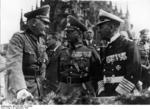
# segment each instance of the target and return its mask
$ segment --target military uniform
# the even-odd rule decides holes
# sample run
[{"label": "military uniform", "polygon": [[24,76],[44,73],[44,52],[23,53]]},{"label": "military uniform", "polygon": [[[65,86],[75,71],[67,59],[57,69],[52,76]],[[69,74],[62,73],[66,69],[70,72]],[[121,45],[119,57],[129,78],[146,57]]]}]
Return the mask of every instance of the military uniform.
[{"label": "military uniform", "polygon": [[[37,36],[36,37],[30,29],[28,29],[22,32],[18,32],[14,34],[9,43],[9,45],[7,55],[7,65],[11,65],[12,66],[8,68],[8,80],[9,88],[11,89],[16,93],[23,89],[26,89],[30,91],[35,97],[39,97],[40,94],[40,97],[42,93],[40,79],[43,72],[45,72],[45,63],[47,59],[46,52],[46,46],[44,45],[45,41],[43,37]],[[47,22],[47,17],[44,15],[47,14],[49,10],[49,5],[48,7],[46,6],[33,11],[26,14],[25,14],[28,19],[28,20],[36,17],[40,18],[44,17],[44,18]],[[40,14],[41,16],[41,17],[39,16]]]},{"label": "military uniform", "polygon": [[[103,76],[104,88],[104,92],[100,95],[104,95],[103,94],[106,96],[118,95],[118,93],[116,93],[117,87],[120,86],[124,88],[120,90],[122,91],[121,94],[123,91],[124,90],[128,92],[133,91],[134,88],[140,78],[140,59],[138,50],[135,44],[131,41],[125,39],[120,36],[120,37],[110,44],[108,46],[105,51],[105,58],[103,62],[102,63],[103,67],[102,65],[103,72],[102,70]],[[127,79],[123,81],[123,83],[123,86],[121,83],[123,78]],[[124,83],[128,83],[126,84],[124,84]]]},{"label": "military uniform", "polygon": [[[28,31],[20,33],[15,33],[10,41],[7,55],[8,61],[7,65],[8,64],[11,64],[11,66],[12,67],[8,68],[9,76],[9,86],[17,91],[28,88],[31,93],[36,96],[38,96],[39,90],[40,89],[37,89],[41,87],[39,83],[38,82],[39,86],[38,87],[36,82],[35,77],[35,76],[37,77],[41,75],[40,69],[42,64],[40,60],[38,59],[40,59],[39,54],[40,56],[42,52],[39,52],[38,47],[38,43],[39,45],[38,39],[37,39]],[[26,79],[26,83],[25,81]]]},{"label": "military uniform", "polygon": [[[133,41],[125,39],[124,36],[121,36],[118,31],[113,31],[115,32],[107,36],[109,37],[103,35],[103,39],[107,40],[108,42],[108,44],[104,51],[102,65],[102,73],[103,75],[101,79],[98,83],[99,88],[98,90],[98,94],[99,92],[100,96],[113,96],[121,94],[121,95],[126,94],[133,92],[136,87],[137,84],[140,79],[140,59],[138,47],[136,45]],[[118,29],[123,20],[116,16],[110,13],[100,10],[100,19],[101,21],[96,25],[102,25],[100,30],[104,30],[99,32],[102,33],[104,32],[102,31],[108,32],[104,29],[111,25],[115,26],[116,29]],[[106,22],[110,22],[111,23],[106,23]],[[108,30],[111,31],[111,30],[112,29]],[[110,35],[113,34],[115,35]]]},{"label": "military uniform", "polygon": [[[60,97],[64,97],[68,100],[70,100],[66,103],[70,104],[74,104],[77,103],[78,99],[79,99],[83,96],[95,96],[95,93],[94,86],[91,84],[95,82],[96,85],[97,81],[97,74],[99,73],[100,65],[100,59],[96,51],[95,53],[94,50],[89,48],[85,46],[82,42],[81,36],[76,36],[78,35],[74,36],[67,36],[70,42],[70,46],[65,48],[61,50],[59,58],[58,70],[60,85],[59,84],[58,95],[62,96]],[[82,32],[86,31],[86,29],[84,25],[82,24],[72,16],[68,16],[68,20],[70,24],[67,25],[67,32],[71,33],[72,31],[79,32],[80,34],[84,34]],[[74,38],[71,44],[71,39],[72,37]]]},{"label": "military uniform", "polygon": [[58,71],[59,75],[59,79],[62,84],[65,84],[65,86],[69,86],[65,88],[64,89],[64,85],[61,86],[60,87],[61,94],[69,96],[76,90],[78,92],[77,95],[78,97],[81,96],[82,93],[86,93],[87,90],[88,94],[93,94],[94,92],[92,84],[90,82],[96,79],[96,70],[98,73],[98,69],[101,68],[97,65],[100,63],[98,58],[96,57],[95,52],[92,52],[92,50],[88,48],[81,43],[80,43],[78,44],[77,44],[75,49],[65,48],[61,52],[60,56],[59,57],[59,66]]}]

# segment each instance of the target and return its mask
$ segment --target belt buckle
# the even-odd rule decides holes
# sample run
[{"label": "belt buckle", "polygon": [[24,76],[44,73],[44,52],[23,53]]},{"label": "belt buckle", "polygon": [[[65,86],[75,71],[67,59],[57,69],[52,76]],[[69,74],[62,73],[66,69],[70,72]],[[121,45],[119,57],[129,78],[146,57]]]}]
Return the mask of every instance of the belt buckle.
[{"label": "belt buckle", "polygon": [[67,78],[67,83],[71,84],[72,80],[72,79],[69,75]]}]

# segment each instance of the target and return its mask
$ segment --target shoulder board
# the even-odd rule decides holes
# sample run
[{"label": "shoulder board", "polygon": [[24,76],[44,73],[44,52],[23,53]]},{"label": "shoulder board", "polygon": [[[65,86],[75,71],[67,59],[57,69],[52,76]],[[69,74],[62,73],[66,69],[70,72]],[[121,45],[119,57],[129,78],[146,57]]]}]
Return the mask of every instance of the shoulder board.
[{"label": "shoulder board", "polygon": [[128,38],[125,40],[132,42],[134,41]]},{"label": "shoulder board", "polygon": [[24,33],[24,31],[19,31],[19,33]]},{"label": "shoulder board", "polygon": [[125,38],[127,39],[124,39],[124,41],[125,43],[130,45],[131,43],[131,45],[136,43],[132,40],[130,39]]},{"label": "shoulder board", "polygon": [[14,35],[22,36],[24,33],[24,31],[21,31],[14,33]]},{"label": "shoulder board", "polygon": [[16,34],[23,34],[25,32],[23,31],[19,31],[19,32],[14,33]]}]

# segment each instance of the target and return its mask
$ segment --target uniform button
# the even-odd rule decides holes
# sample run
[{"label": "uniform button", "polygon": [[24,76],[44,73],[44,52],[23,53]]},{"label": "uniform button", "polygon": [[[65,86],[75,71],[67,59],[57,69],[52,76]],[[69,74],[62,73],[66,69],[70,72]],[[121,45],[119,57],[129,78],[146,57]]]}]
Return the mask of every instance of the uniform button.
[{"label": "uniform button", "polygon": [[111,70],[114,71],[114,69]]},{"label": "uniform button", "polygon": [[72,73],[71,71],[70,74]]},{"label": "uniform button", "polygon": [[104,73],[106,70],[107,69],[103,69]]},{"label": "uniform button", "polygon": [[133,75],[132,74],[131,79],[133,79]]}]

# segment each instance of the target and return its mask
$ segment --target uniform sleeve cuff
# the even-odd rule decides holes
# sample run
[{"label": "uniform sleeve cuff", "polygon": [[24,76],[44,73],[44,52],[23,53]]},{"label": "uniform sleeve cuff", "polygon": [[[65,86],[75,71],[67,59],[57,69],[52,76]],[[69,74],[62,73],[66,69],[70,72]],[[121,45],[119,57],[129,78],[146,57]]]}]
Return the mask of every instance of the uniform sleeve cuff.
[{"label": "uniform sleeve cuff", "polygon": [[116,88],[115,91],[122,95],[128,94],[132,91],[134,90],[135,86],[133,83],[124,78],[123,79]]}]

